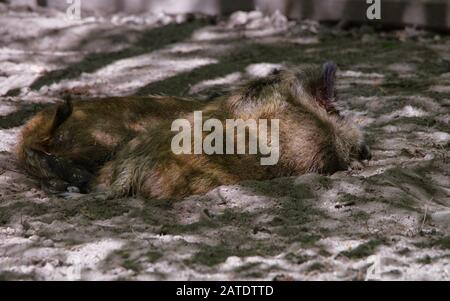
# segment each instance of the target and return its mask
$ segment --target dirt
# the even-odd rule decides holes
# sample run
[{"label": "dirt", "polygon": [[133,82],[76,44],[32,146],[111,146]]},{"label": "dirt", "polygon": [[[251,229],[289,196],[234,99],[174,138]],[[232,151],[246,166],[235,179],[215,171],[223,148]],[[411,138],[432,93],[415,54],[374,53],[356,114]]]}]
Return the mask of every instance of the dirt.
[{"label": "dirt", "polygon": [[[182,23],[150,15],[103,18],[92,17],[76,21],[67,20],[64,14],[49,10],[31,11],[8,7],[0,3],[0,279],[5,280],[216,280],[278,279],[313,280],[450,280],[450,177],[449,173],[450,127],[450,37],[412,29],[398,31],[378,32],[366,27],[342,30],[308,21],[297,23],[287,21],[282,15],[264,16],[256,12],[224,19],[201,17]],[[245,80],[266,74],[279,65],[294,66],[321,64],[328,60],[334,60],[339,66],[337,105],[345,115],[355,119],[365,131],[373,153],[373,159],[360,170],[351,170],[328,176],[312,174],[263,182],[252,181],[215,189],[207,194],[179,200],[151,200],[127,198],[106,201],[91,195],[75,198],[66,198],[46,192],[38,181],[25,173],[17,166],[13,151],[21,127],[28,118],[47,105],[58,102],[66,89],[73,89],[81,99],[96,96],[162,93],[197,97],[206,100],[224,93]]]}]

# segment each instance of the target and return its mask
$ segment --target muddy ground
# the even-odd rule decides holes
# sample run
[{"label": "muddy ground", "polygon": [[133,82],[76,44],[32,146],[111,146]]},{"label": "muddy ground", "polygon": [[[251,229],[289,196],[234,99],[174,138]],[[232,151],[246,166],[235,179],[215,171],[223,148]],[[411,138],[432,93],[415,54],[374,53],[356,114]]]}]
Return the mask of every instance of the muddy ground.
[{"label": "muddy ground", "polygon": [[[217,280],[275,279],[280,280],[450,280],[450,177],[449,173],[450,127],[450,36],[408,28],[404,30],[379,32],[365,26],[346,30],[322,26],[313,22],[291,23],[281,15],[263,16],[258,12],[235,14],[229,19],[158,15],[91,17],[76,21],[67,20],[64,14],[49,10],[33,10],[19,7],[11,8],[0,3],[0,279],[73,280]],[[245,80],[266,74],[279,65],[321,64],[327,60],[334,60],[339,66],[338,105],[344,114],[356,120],[364,129],[373,152],[373,159],[361,170],[351,170],[328,176],[314,174],[218,188],[204,195],[178,200],[161,201],[127,198],[106,201],[89,196],[78,199],[64,198],[46,192],[38,181],[24,173],[16,164],[13,151],[21,127],[28,118],[45,106],[61,101],[63,90],[72,89],[81,98],[94,96],[162,93],[197,97],[206,100],[223,93]]]}]

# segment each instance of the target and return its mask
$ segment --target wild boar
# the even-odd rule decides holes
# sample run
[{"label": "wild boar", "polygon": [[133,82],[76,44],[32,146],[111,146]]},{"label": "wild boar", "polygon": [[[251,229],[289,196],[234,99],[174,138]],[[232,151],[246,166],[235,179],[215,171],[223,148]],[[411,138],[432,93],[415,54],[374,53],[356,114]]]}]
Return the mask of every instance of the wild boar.
[{"label": "wild boar", "polygon": [[[57,179],[86,191],[106,191],[111,196],[138,195],[149,198],[183,197],[188,195],[204,193],[220,185],[234,184],[244,180],[263,180],[277,177],[299,175],[310,172],[330,174],[339,170],[346,170],[352,162],[370,159],[370,151],[363,138],[362,132],[352,121],[342,117],[334,106],[336,64],[327,62],[322,68],[286,69],[277,70],[267,77],[252,80],[226,95],[211,101],[200,101],[192,99],[166,96],[122,97],[72,101],[68,99],[62,104],[44,110],[36,115],[25,125],[17,149],[18,161],[32,174],[44,180]],[[175,120],[184,119],[193,135],[200,133],[200,146],[207,140],[208,132],[203,124],[199,126],[194,123],[200,111],[202,120],[222,121],[224,126],[217,130],[221,139],[237,138],[238,134],[228,120],[234,120],[244,125],[244,152],[236,150],[237,145],[230,146],[236,152],[227,152],[228,141],[216,141],[215,152],[199,152],[195,141],[185,149],[198,150],[179,153],[173,150],[174,130],[173,125]],[[250,141],[256,142],[260,151],[262,146],[261,128],[252,129],[250,120],[257,122],[268,119],[270,125],[265,129],[268,133],[277,125],[277,137],[264,137],[267,147],[276,142],[276,164],[260,164],[266,153],[251,151]]]}]

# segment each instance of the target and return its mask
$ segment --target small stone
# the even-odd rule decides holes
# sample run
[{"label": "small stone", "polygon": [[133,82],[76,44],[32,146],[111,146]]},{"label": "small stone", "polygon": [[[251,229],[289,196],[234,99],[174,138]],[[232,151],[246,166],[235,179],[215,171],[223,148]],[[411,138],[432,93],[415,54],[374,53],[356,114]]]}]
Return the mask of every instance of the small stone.
[{"label": "small stone", "polygon": [[49,189],[57,191],[63,191],[67,189],[68,185],[69,184],[64,181],[54,179],[47,181],[47,185]]},{"label": "small stone", "polygon": [[15,226],[15,231],[16,235],[18,233],[23,233],[26,229],[25,230],[26,221],[22,222],[22,224],[19,224]]},{"label": "small stone", "polygon": [[49,90],[48,86],[42,86],[39,91],[41,94],[47,94]]},{"label": "small stone", "polygon": [[272,14],[271,19],[272,23],[275,28],[286,28],[288,21],[287,17],[282,14],[279,10],[277,10]]},{"label": "small stone", "polygon": [[57,267],[63,266],[64,262],[62,260],[58,259],[52,259],[54,260],[50,260],[49,262],[52,266]]},{"label": "small stone", "polygon": [[230,19],[229,24],[232,26],[241,26],[247,23],[248,21],[248,15],[246,12],[242,11],[236,11],[238,12],[234,12],[230,17]]},{"label": "small stone", "polygon": [[22,88],[21,89],[21,93],[22,95],[26,95],[30,93],[31,91],[32,90],[28,87],[24,87]]},{"label": "small stone", "polygon": [[397,269],[394,269],[381,273],[381,276],[384,278],[382,279],[392,280],[400,278],[403,275],[401,271]]},{"label": "small stone", "polygon": [[30,237],[36,234],[36,231],[32,229],[30,229],[26,231],[25,234],[26,236]]},{"label": "small stone", "polygon": [[283,274],[280,274],[276,275],[273,279],[273,281],[294,281],[295,279],[290,275]]},{"label": "small stone", "polygon": [[266,25],[264,19],[253,19],[255,20],[250,20],[246,25],[246,29],[256,29],[261,28]]},{"label": "small stone", "polygon": [[42,245],[45,247],[52,247],[54,246],[54,242],[52,240],[48,239],[47,239],[43,241]]},{"label": "small stone", "polygon": [[36,235],[31,235],[33,236],[29,237],[30,240],[34,242],[38,241],[40,238],[40,237]]},{"label": "small stone", "polygon": [[165,15],[162,15],[159,19],[159,23],[163,25],[167,25],[171,23],[172,23],[173,20],[171,16],[167,15],[163,14]]},{"label": "small stone", "polygon": [[249,12],[247,16],[248,20],[260,19],[264,17],[263,13],[260,11],[257,10]]},{"label": "small stone", "polygon": [[120,24],[120,17],[118,15],[114,15],[113,17],[112,15],[111,22],[111,23],[116,24],[114,25]]},{"label": "small stone", "polygon": [[98,201],[105,201],[109,199],[110,197],[109,198],[108,194],[104,193],[101,193],[94,195],[93,198]]},{"label": "small stone", "polygon": [[366,25],[362,25],[359,30],[361,34],[374,34],[375,32],[373,27],[371,26]]},{"label": "small stone", "polygon": [[180,15],[176,15],[175,18],[175,22],[176,24],[180,24],[186,22],[187,18],[186,15],[178,14]]},{"label": "small stone", "polygon": [[434,159],[434,155],[432,154],[427,154],[424,156],[424,160],[430,160]]},{"label": "small stone", "polygon": [[450,210],[446,210],[448,211],[442,211],[431,214],[431,219],[435,222],[442,223],[446,223],[450,224]]},{"label": "small stone", "polygon": [[5,234],[12,235],[15,233],[15,229],[10,227],[8,227],[5,232],[7,233]]},{"label": "small stone", "polygon": [[372,43],[377,41],[377,39],[375,35],[371,34],[364,34],[361,39],[362,42],[365,43]]},{"label": "small stone", "polygon": [[72,193],[80,193],[80,189],[78,187],[74,186],[71,186],[67,187],[67,192]]}]

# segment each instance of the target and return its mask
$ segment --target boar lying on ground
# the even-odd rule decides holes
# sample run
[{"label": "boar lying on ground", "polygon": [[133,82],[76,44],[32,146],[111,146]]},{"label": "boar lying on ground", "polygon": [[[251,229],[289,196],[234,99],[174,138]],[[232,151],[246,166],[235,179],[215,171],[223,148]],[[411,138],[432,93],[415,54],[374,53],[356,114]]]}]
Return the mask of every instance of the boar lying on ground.
[{"label": "boar lying on ground", "polygon": [[[277,70],[267,77],[250,81],[228,95],[209,102],[203,102],[192,99],[164,96],[132,97],[115,97],[99,99],[71,101],[44,110],[36,115],[25,125],[17,150],[18,159],[27,171],[47,182],[57,180],[71,186],[79,187],[83,192],[96,191],[106,191],[114,196],[135,195],[151,198],[182,197],[206,192],[217,186],[233,184],[243,180],[262,180],[276,177],[298,175],[310,172],[329,173],[347,169],[352,162],[370,159],[370,152],[363,140],[362,133],[354,124],[340,116],[333,103],[336,66],[332,63],[326,63],[322,69],[307,68],[302,70]],[[213,118],[224,121],[228,119],[279,120],[279,159],[275,165],[260,165],[261,154],[175,154],[171,148],[171,142],[175,134],[171,129],[171,123],[181,117],[193,123],[194,111],[201,111],[204,119]]]}]

